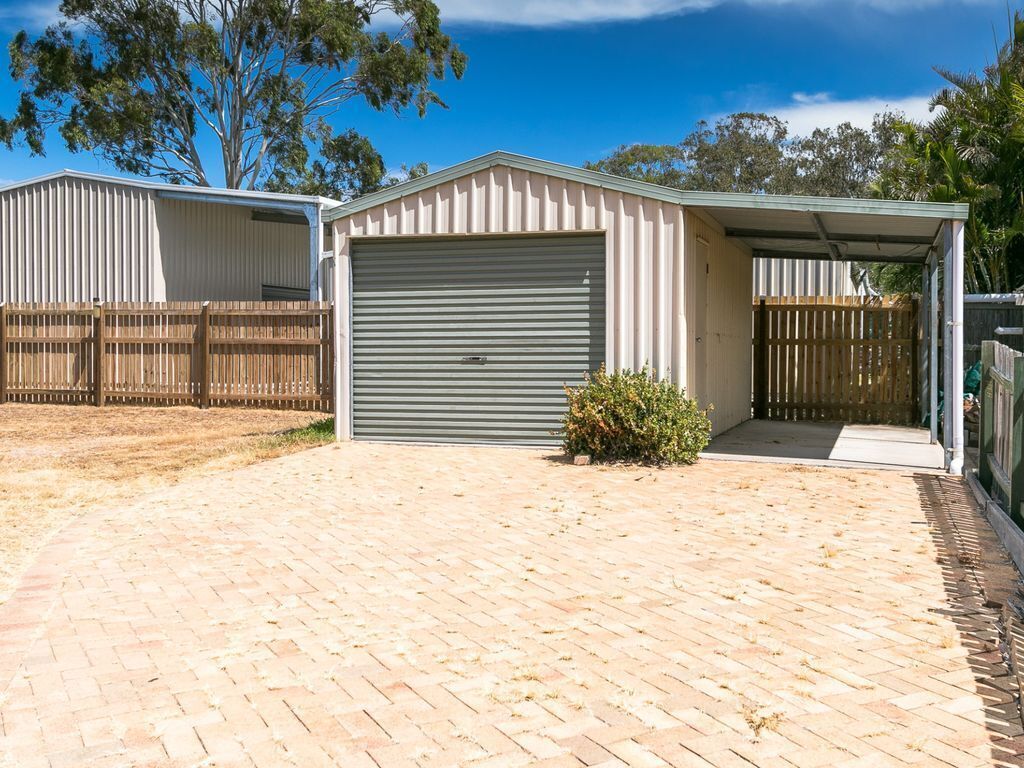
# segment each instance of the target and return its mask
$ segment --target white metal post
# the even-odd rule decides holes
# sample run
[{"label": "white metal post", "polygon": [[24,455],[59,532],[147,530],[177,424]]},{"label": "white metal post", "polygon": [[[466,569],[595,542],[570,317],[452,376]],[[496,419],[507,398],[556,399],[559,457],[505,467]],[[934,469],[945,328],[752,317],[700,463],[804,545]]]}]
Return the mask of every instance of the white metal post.
[{"label": "white metal post", "polygon": [[934,443],[938,442],[938,414],[939,372],[938,346],[940,325],[939,321],[938,278],[938,254],[934,251],[930,258],[928,267],[929,275],[929,335],[929,419],[930,441]]},{"label": "white metal post", "polygon": [[946,324],[944,358],[946,369],[946,386],[944,390],[944,442],[947,458],[947,467],[950,474],[962,474],[964,465],[963,398],[963,326],[964,236],[963,222],[947,220],[944,224],[944,271],[946,303],[944,310]]},{"label": "white metal post", "polygon": [[319,265],[322,248],[321,206],[317,204],[306,204],[303,209],[309,226],[309,301],[319,301]]},{"label": "white metal post", "polygon": [[929,374],[928,352],[930,345],[929,337],[930,325],[929,319],[930,315],[929,301],[930,291],[929,284],[930,266],[926,263],[921,270],[921,297],[918,308],[918,326],[916,330],[919,339],[918,350],[918,356],[914,363],[917,367],[919,384],[919,412],[917,418],[920,425],[927,417],[927,409],[929,397]]}]

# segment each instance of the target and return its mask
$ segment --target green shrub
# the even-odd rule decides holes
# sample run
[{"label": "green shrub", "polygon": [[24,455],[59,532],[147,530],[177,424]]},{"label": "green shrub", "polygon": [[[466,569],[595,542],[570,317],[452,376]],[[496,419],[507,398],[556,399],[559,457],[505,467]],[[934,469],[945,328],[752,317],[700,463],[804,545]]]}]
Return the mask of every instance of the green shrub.
[{"label": "green shrub", "polygon": [[619,371],[609,374],[603,367],[588,376],[585,385],[575,388],[566,387],[568,408],[562,422],[563,448],[569,455],[588,454],[595,461],[625,461],[649,464],[694,463],[710,439],[711,424],[707,414],[710,407],[704,411],[680,389],[670,382],[654,380],[647,366],[641,371]]}]

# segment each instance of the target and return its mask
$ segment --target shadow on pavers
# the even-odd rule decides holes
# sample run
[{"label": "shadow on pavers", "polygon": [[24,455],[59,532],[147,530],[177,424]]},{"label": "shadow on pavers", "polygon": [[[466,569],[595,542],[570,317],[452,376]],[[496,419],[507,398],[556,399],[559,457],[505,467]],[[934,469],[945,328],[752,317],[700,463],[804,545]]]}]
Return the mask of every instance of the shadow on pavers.
[{"label": "shadow on pavers", "polygon": [[946,596],[946,608],[939,611],[956,625],[973,676],[975,692],[984,702],[985,725],[991,741],[992,760],[1018,764],[1022,750],[1019,738],[1024,734],[1019,703],[1019,670],[1011,670],[1006,659],[1009,651],[1005,638],[1003,616],[1011,596],[1017,593],[1021,583],[1021,577],[982,514],[963,479],[947,475],[915,474],[914,479],[933,541],[939,553],[936,559],[941,568]]}]

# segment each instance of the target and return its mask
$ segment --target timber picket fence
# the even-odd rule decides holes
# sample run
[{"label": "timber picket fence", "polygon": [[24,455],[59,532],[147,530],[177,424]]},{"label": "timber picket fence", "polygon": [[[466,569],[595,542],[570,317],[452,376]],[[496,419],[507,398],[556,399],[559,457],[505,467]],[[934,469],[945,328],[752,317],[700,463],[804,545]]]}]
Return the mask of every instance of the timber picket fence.
[{"label": "timber picket fence", "polygon": [[978,479],[991,498],[997,500],[1019,526],[1023,521],[1021,506],[1024,501],[1024,354],[1002,343],[987,340],[981,343],[982,373]]},{"label": "timber picket fence", "polygon": [[780,297],[763,299],[754,303],[753,404],[755,418],[777,420],[841,421],[855,423],[913,424],[919,419],[919,357],[920,337],[917,300],[892,297]]},{"label": "timber picket fence", "polygon": [[0,305],[0,403],[7,402],[180,405],[265,407],[317,411],[331,411],[333,386],[332,308],[328,302],[288,302],[37,303]]}]

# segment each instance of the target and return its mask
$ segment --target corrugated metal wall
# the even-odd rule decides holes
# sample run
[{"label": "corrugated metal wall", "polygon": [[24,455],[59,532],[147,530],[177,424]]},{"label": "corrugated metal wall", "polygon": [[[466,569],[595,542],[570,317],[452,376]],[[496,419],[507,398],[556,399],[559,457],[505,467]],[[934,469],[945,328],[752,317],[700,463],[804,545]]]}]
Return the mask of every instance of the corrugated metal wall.
[{"label": "corrugated metal wall", "polygon": [[752,311],[750,302],[752,275],[750,256],[726,238],[718,226],[688,210],[686,223],[691,239],[702,238],[708,245],[707,302],[707,317],[705,339],[707,397],[714,406],[711,417],[715,435],[751,417]]},{"label": "corrugated metal wall", "polygon": [[855,285],[850,273],[851,264],[844,262],[835,262],[820,260],[776,259],[756,258],[754,262],[753,279],[753,296],[848,296],[863,295],[864,291]]},{"label": "corrugated metal wall", "polygon": [[309,286],[309,229],[306,225],[253,221],[249,207],[235,205],[161,199],[156,202],[156,219],[160,230],[161,281],[166,300],[260,300],[262,284],[302,289]]},{"label": "corrugated metal wall", "polygon": [[555,236],[359,240],[353,247],[353,432],[356,437],[376,439],[551,444],[565,408],[564,385],[577,386],[604,361],[605,249],[603,236]]},{"label": "corrugated metal wall", "polygon": [[262,284],[308,289],[309,231],[306,225],[253,221],[248,206],[159,199],[153,190],[66,176],[0,192],[0,301],[29,302],[211,300],[260,300]]},{"label": "corrugated metal wall", "polygon": [[157,243],[154,194],[150,190],[71,178],[59,178],[0,192],[0,301],[25,302],[50,301],[67,302],[101,300],[147,301],[158,300]]},{"label": "corrugated metal wall", "polygon": [[[496,166],[358,213],[336,221],[339,301],[347,301],[350,250],[352,237],[379,235],[421,235],[463,233],[504,233],[560,231],[602,231],[606,232],[607,324],[605,359],[609,368],[639,368],[646,363],[681,386],[687,384],[687,350],[692,341],[692,323],[684,296],[686,268],[684,212],[680,206],[521,170]],[[749,356],[750,287],[751,257],[731,245],[734,261],[745,260],[742,270],[746,291],[742,301],[729,297],[746,309],[748,326],[746,343]],[[350,384],[342,368],[340,402],[348,402]],[[342,411],[340,421],[346,434],[349,415]],[[721,429],[731,426],[722,415],[718,420]],[[745,399],[749,411],[749,374]],[[345,338],[351,331],[343,325],[340,331]],[[337,313],[344,324],[344,312]]]}]

